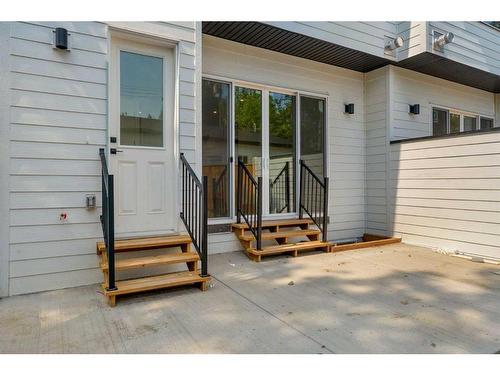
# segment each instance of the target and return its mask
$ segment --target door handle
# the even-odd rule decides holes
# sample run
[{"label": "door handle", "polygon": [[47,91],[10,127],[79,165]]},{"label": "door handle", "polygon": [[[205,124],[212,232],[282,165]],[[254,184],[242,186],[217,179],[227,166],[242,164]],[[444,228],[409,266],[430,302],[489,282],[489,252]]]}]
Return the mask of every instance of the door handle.
[{"label": "door handle", "polygon": [[115,148],[110,148],[110,153],[114,155],[115,155],[119,152],[123,152],[123,150],[119,150]]}]

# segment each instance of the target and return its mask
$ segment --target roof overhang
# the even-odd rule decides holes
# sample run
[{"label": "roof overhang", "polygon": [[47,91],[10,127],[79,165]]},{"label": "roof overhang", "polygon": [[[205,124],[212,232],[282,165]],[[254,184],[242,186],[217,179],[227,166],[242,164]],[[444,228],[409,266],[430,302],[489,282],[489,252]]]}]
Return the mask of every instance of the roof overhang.
[{"label": "roof overhang", "polygon": [[237,42],[315,61],[365,73],[389,64],[394,65],[469,86],[495,93],[500,93],[500,76],[427,52],[422,53],[398,62],[371,54],[304,35],[259,22],[208,21],[202,23],[202,30],[204,34],[210,35]]}]

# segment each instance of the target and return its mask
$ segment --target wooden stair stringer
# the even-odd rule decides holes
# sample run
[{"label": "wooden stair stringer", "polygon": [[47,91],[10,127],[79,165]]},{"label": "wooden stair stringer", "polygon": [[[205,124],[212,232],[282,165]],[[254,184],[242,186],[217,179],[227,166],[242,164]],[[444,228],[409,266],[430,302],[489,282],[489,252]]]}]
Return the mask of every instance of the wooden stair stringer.
[{"label": "wooden stair stringer", "polygon": [[[108,299],[109,306],[115,306],[117,296],[145,291],[150,291],[185,285],[199,285],[202,291],[206,290],[210,276],[204,277],[200,275],[199,266],[200,257],[197,252],[191,250],[191,238],[187,235],[180,235],[176,236],[149,237],[115,241],[115,253],[117,254],[134,251],[146,251],[145,255],[132,258],[115,258],[116,285],[117,290],[111,291],[107,290],[108,262],[104,242],[97,242],[97,252],[99,256],[99,264],[105,281],[102,283],[103,293]],[[135,278],[122,280],[118,277],[121,271],[136,269],[147,269],[151,267],[164,266],[174,264],[186,264],[188,270],[168,273],[160,275],[147,275]],[[159,250],[170,249],[178,246],[181,252],[161,254],[155,251],[155,254],[147,255],[147,250]]]}]

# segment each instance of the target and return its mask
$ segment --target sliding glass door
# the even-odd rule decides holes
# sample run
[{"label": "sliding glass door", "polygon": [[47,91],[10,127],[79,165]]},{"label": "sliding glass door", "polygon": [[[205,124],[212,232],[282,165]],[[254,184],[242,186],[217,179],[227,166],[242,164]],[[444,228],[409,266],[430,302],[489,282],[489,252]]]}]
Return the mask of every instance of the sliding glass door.
[{"label": "sliding glass door", "polygon": [[237,180],[237,160],[242,161],[255,178],[262,177],[263,187],[263,216],[296,215],[298,202],[298,161],[301,157],[320,178],[325,174],[325,145],[326,103],[324,98],[305,96],[285,90],[281,91],[258,86],[248,87],[204,79],[203,84],[203,174],[209,176],[209,218],[230,218],[236,214]]},{"label": "sliding glass door", "polygon": [[203,80],[202,91],[203,96],[202,113],[203,124],[202,129],[202,146],[203,175],[208,176],[208,218],[230,217],[230,209],[230,176],[231,160],[230,155],[231,151],[230,142],[230,106],[231,88],[229,84],[216,81]]}]

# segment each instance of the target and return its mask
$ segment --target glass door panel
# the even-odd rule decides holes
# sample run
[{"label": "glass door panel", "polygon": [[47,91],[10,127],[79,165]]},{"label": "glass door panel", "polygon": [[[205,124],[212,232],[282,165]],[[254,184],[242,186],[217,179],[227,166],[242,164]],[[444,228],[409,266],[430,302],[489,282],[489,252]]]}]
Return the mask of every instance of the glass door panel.
[{"label": "glass door panel", "polygon": [[[256,179],[262,176],[262,154],[263,150],[262,145],[262,91],[255,89],[235,86],[235,154],[236,160],[241,160]],[[234,162],[235,166],[235,171],[234,175],[237,179],[237,172],[238,164]],[[235,200],[238,195],[238,191],[235,191]],[[237,190],[237,182],[235,179],[235,190]]]},{"label": "glass door panel", "polygon": [[300,96],[300,148],[301,158],[314,173],[320,178],[324,176],[324,168],[325,157],[324,153],[325,143],[325,126],[326,104],[324,99],[304,96]]},{"label": "glass door panel", "polygon": [[295,212],[296,170],[296,96],[271,92],[269,94],[269,124],[268,128],[269,146],[269,160],[268,167],[269,189],[269,213],[273,214],[288,213]]},{"label": "glass door panel", "polygon": [[120,51],[120,145],[130,146],[163,147],[163,58],[156,57],[123,51]]},{"label": "glass door panel", "polygon": [[203,124],[202,129],[203,139],[202,137],[203,146],[202,150],[203,166],[203,175],[208,177],[208,218],[230,217],[230,145],[229,141],[230,133],[230,84],[207,80],[203,80],[202,89],[202,118]]}]

